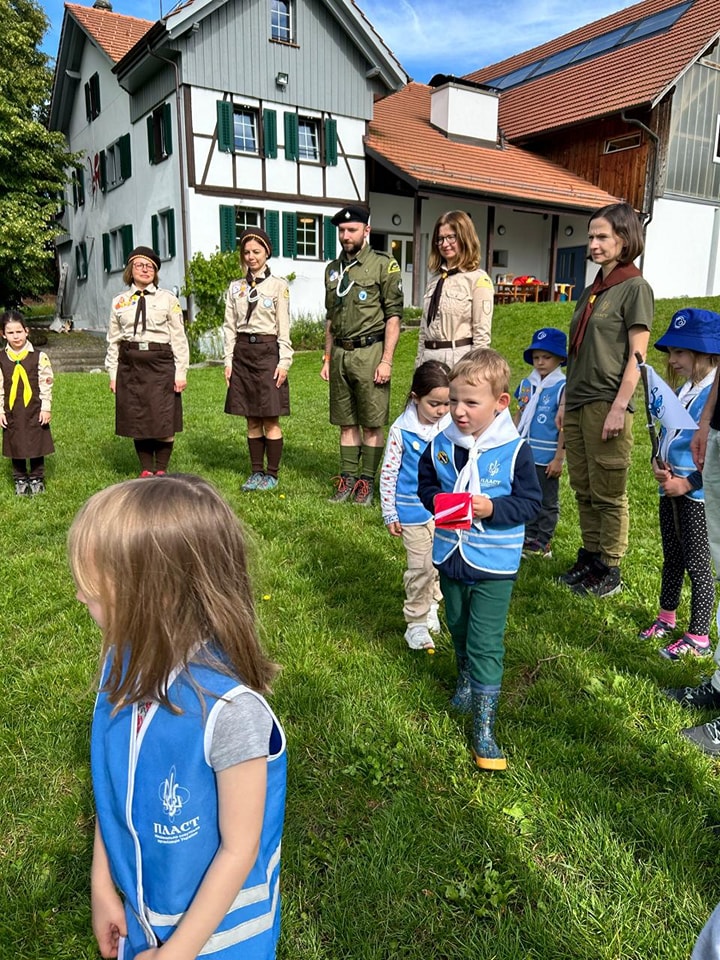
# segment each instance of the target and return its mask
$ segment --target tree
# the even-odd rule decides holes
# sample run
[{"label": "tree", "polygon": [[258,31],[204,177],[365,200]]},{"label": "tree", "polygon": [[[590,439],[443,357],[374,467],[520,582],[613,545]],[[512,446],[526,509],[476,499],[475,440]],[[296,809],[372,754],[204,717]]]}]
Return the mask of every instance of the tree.
[{"label": "tree", "polygon": [[61,132],[50,132],[45,125],[52,82],[47,56],[38,49],[48,25],[47,17],[35,0],[0,0],[0,123],[0,304],[9,305],[18,303],[22,296],[37,295],[48,288],[48,269],[53,259],[53,238],[59,231],[55,218],[67,178],[67,167],[73,161]]}]

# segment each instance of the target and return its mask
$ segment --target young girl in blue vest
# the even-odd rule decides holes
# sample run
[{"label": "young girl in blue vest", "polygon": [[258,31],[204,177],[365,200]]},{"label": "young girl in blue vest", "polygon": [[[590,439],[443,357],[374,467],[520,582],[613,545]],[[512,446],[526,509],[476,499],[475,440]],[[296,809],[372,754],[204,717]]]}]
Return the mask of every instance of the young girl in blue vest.
[{"label": "young girl in blue vest", "polygon": [[[706,525],[702,475],[695,467],[690,449],[694,430],[667,431],[663,427],[659,436],[659,461],[653,459],[653,470],[660,485],[659,521],[663,552],[663,565],[658,615],[651,625],[639,632],[640,639],[668,640],[676,630],[676,614],[686,571],[691,581],[691,610],[688,628],[681,638],[673,639],[659,650],[662,656],[675,661],[685,654],[704,656],[711,654],[709,635],[715,592],[710,550]],[[667,332],[656,342],[655,348],[668,354],[668,375],[673,385],[684,381],[677,391],[678,397],[694,419],[698,421],[714,381],[720,348],[716,315],[705,310],[687,309],[674,314]]]},{"label": "young girl in blue vest", "polygon": [[161,476],[117,484],[94,495],[79,512],[69,533],[69,556],[79,598],[103,631],[102,670],[92,727],[91,766],[97,815],[91,881],[93,928],[102,956],[133,960],[213,958],[217,960],[273,960],[280,928],[279,869],[286,777],[285,737],[263,696],[276,670],[259,646],[242,532],[230,508],[207,482],[190,476]]},{"label": "young girl in blue vest", "polygon": [[523,556],[536,554],[549,559],[552,555],[550,544],[558,522],[560,506],[559,493],[559,482],[565,458],[564,441],[555,421],[565,388],[565,373],[560,369],[567,361],[566,335],[557,328],[542,328],[534,333],[531,344],[524,353],[524,361],[534,367],[532,374],[521,381],[515,393],[519,408],[514,419],[520,436],[528,440],[535,460],[537,477],[543,494],[542,510],[537,517],[526,525]]},{"label": "young girl in blue vest", "polygon": [[417,492],[419,459],[431,439],[449,424],[449,368],[440,361],[426,361],[415,370],[405,410],[390,428],[380,475],[380,492],[383,521],[392,536],[402,537],[407,556],[407,569],[403,577],[406,595],[403,611],[407,625],[405,639],[410,649],[434,651],[434,642],[430,633],[439,631],[438,606],[442,596],[437,572],[432,563],[432,543],[434,528],[433,516],[421,503]]}]

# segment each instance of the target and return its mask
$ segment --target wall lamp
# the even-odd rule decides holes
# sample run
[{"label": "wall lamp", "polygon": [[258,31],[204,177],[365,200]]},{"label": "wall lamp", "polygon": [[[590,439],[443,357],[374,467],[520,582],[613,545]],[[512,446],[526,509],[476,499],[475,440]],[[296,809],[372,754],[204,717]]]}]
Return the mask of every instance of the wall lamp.
[{"label": "wall lamp", "polygon": [[288,73],[284,72],[278,72],[276,76],[275,81],[277,86],[283,88],[287,86],[289,82],[289,77]]}]

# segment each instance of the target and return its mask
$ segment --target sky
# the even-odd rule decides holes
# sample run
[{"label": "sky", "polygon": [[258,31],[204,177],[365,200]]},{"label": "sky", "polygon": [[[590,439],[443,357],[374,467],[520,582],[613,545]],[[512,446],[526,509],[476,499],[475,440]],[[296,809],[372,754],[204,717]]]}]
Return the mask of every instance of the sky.
[{"label": "sky", "polygon": [[[359,6],[391,49],[411,78],[424,84],[436,73],[463,75],[540,44],[630,5],[632,0],[529,0],[517,0],[511,5],[504,0],[356,0]],[[172,7],[172,0],[158,0],[111,0],[115,12],[155,21]],[[43,43],[43,50],[53,59],[57,52],[63,13],[63,0],[46,0],[42,5],[50,21],[50,27]],[[90,0],[73,0],[90,5]]]}]

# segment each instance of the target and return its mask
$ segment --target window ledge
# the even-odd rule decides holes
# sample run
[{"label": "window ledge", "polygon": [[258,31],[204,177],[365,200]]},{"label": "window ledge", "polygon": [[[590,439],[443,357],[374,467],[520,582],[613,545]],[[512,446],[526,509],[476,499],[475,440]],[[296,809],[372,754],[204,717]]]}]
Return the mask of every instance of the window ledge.
[{"label": "window ledge", "polygon": [[278,44],[285,47],[290,47],[300,49],[300,45],[293,41],[289,41],[283,40],[276,38],[268,38],[270,43]]}]

